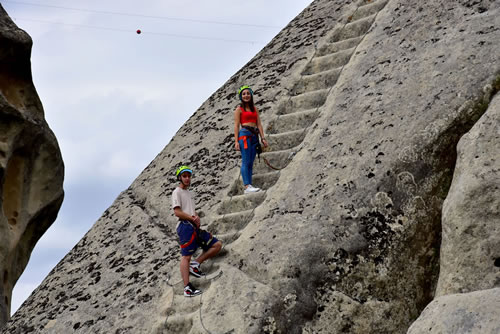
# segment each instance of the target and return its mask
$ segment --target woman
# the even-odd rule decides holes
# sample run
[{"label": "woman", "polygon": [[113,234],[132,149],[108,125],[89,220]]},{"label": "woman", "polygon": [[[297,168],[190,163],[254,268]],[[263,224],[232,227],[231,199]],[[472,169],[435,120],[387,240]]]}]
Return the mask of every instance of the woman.
[{"label": "woman", "polygon": [[264,136],[263,128],[260,120],[259,113],[253,102],[253,90],[247,85],[240,87],[238,93],[241,104],[236,109],[234,113],[234,123],[235,149],[241,151],[242,159],[241,173],[245,188],[243,193],[251,193],[260,191],[260,188],[252,187],[252,176],[253,164],[256,154],[256,147],[259,142],[259,135],[260,135],[263,146],[267,148],[268,144]]}]

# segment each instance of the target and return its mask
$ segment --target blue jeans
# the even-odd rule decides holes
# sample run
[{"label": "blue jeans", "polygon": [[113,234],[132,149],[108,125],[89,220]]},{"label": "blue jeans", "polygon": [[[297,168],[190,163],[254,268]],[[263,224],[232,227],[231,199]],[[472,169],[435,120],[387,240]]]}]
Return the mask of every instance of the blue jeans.
[{"label": "blue jeans", "polygon": [[253,165],[256,155],[256,146],[258,143],[258,136],[252,134],[248,129],[242,128],[239,132],[239,138],[246,137],[246,146],[245,143],[245,139],[239,139],[239,144],[242,157],[241,173],[243,180],[244,186],[252,184]]}]

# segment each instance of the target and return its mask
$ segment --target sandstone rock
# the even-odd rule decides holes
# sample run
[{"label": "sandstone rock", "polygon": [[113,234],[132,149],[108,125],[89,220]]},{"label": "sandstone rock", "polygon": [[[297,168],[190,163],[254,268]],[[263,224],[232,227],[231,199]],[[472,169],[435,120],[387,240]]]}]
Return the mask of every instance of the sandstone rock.
[{"label": "sandstone rock", "polygon": [[[365,1],[353,2],[317,0],[285,28],[277,37],[201,106],[157,157],[102,216],[83,240],[67,255],[16,314],[3,333],[65,333],[68,328],[77,333],[100,332],[133,333],[344,333],[404,333],[434,296],[438,278],[442,204],[448,192],[455,167],[457,142],[479,119],[499,87],[500,63],[495,51],[500,42],[498,2],[467,3],[439,0],[424,4],[413,1]],[[170,195],[176,184],[173,172],[181,164],[190,164],[195,170],[193,189],[202,222],[226,244],[221,256],[204,265],[210,279],[196,281],[205,292],[199,298],[183,300],[178,271],[179,254],[174,227],[177,223],[170,209]],[[263,154],[279,172],[258,161],[254,169],[254,183],[267,191],[244,196],[239,175],[239,155],[233,150],[232,113],[237,103],[235,91],[243,83],[253,86],[271,148]]]},{"label": "sandstone rock", "polygon": [[489,289],[500,286],[500,134],[500,94],[497,95],[489,106],[487,111],[468,133],[462,137],[457,148],[458,158],[450,191],[443,206],[443,229],[441,249],[440,272],[437,288],[436,295],[443,295]]},{"label": "sandstone rock", "polygon": [[445,334],[465,333],[474,334],[495,334],[500,332],[500,323],[498,320],[500,316],[500,289],[497,288],[461,294],[454,294],[438,297],[427,306],[420,317],[408,330],[408,334],[414,334],[427,333],[432,334],[436,333]]},{"label": "sandstone rock", "polygon": [[26,33],[15,26],[0,5],[0,205],[1,209],[0,220],[0,275],[2,284],[0,288],[0,327],[10,318],[10,305],[13,286],[25,268],[35,244],[55,219],[63,198],[63,164],[56,138],[45,121],[42,106],[32,82],[30,58],[32,41]]}]

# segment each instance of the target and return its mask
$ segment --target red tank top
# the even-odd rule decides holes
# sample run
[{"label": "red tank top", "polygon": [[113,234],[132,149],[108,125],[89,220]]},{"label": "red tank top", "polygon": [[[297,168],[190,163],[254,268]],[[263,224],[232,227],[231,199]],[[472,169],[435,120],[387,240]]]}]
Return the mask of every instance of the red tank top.
[{"label": "red tank top", "polygon": [[250,123],[257,123],[257,112],[248,111],[244,110],[240,105],[241,114],[240,112],[240,122],[241,124]]}]

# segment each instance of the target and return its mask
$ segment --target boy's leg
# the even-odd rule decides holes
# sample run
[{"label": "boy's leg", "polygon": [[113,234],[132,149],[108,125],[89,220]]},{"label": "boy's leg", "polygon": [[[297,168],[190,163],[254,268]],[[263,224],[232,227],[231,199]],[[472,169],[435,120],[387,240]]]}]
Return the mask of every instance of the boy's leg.
[{"label": "boy's leg", "polygon": [[193,227],[190,223],[186,221],[179,222],[177,229],[177,233],[179,237],[181,246],[181,255],[180,268],[181,276],[185,286],[189,283],[190,264],[192,255],[196,250],[198,246],[196,238],[196,233]]},{"label": "boy's leg", "polygon": [[222,242],[220,241],[216,241],[208,250],[203,252],[196,260],[200,264],[206,260],[218,254],[222,247]]},{"label": "boy's leg", "polygon": [[182,256],[181,258],[180,265],[180,269],[182,280],[183,278],[184,286],[185,286],[189,284],[189,266],[191,258],[191,255],[187,255],[189,256]]}]

